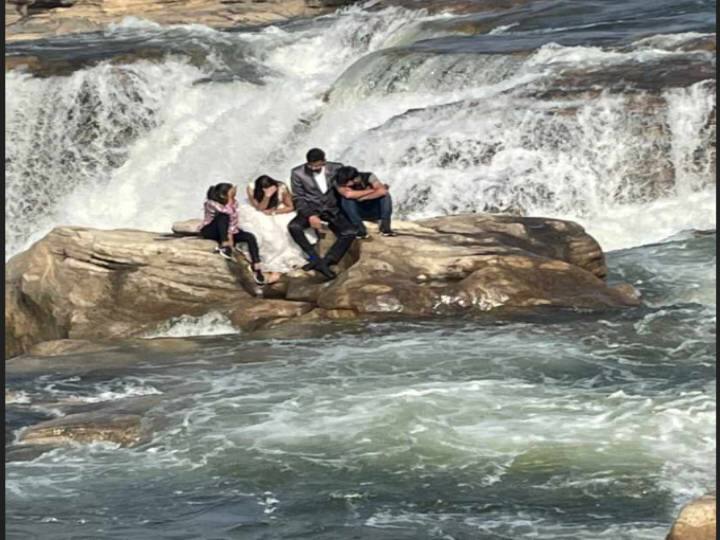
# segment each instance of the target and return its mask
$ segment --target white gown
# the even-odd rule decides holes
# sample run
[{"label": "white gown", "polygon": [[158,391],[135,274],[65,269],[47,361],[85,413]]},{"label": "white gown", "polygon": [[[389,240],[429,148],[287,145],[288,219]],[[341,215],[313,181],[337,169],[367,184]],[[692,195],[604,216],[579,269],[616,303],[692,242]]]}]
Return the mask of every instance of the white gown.
[{"label": "white gown", "polygon": [[[274,215],[267,215],[256,209],[246,200],[242,200],[238,213],[239,225],[242,229],[255,235],[259,248],[263,271],[285,273],[301,267],[308,262],[302,250],[291,237],[287,228],[289,223],[296,216],[296,212],[292,212]],[[313,244],[317,242],[317,237],[312,229],[308,229],[305,233],[309,241]],[[287,186],[281,185],[278,200],[283,201],[283,191],[287,190]],[[252,193],[254,189],[254,182],[250,182],[249,187]],[[279,209],[284,209],[284,205],[280,203]]]}]

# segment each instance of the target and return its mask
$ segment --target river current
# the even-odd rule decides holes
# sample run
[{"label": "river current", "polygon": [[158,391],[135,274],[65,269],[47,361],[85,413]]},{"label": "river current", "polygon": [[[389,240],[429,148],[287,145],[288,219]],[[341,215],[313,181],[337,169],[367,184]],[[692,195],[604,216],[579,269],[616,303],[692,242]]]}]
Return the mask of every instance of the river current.
[{"label": "river current", "polygon": [[[139,354],[134,348],[18,362],[6,374],[6,532],[11,538],[402,539],[663,539],[681,505],[715,487],[716,390],[715,75],[715,52],[695,44],[715,38],[714,4],[706,1],[643,2],[549,0],[511,3],[513,7],[460,14],[360,5],[329,16],[259,29],[221,32],[200,26],[165,27],[130,19],[97,34],[8,45],[6,54],[36,54],[55,70],[41,75],[14,70],[6,73],[6,257],[13,256],[58,224],[166,230],[173,221],[196,216],[207,184],[225,178],[241,183],[264,171],[282,179],[310,146],[321,146],[334,158],[375,172],[390,183],[400,216],[412,218],[462,212],[499,211],[579,221],[606,249],[610,280],[632,283],[643,295],[644,306],[616,314],[551,313],[526,320],[428,320],[319,327],[313,331],[241,335],[220,315],[172,320],[147,338],[178,337],[188,344],[186,352]],[[143,397],[151,401],[145,414],[152,435],[136,448],[104,444],[70,446],[19,458],[15,439],[24,427],[69,411]]]}]

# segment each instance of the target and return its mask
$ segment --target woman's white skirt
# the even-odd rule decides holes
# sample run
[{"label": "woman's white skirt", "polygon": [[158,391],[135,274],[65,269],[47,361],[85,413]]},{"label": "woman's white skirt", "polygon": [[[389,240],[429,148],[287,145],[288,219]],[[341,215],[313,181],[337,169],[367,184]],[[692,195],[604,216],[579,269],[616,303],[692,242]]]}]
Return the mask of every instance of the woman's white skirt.
[{"label": "woman's white skirt", "polygon": [[[258,243],[263,271],[285,273],[301,267],[306,264],[307,259],[302,250],[291,237],[287,228],[289,223],[297,216],[295,212],[274,215],[266,215],[252,207],[243,205],[239,210],[239,225],[242,229],[255,235]],[[309,241],[313,244],[317,242],[317,237],[312,229],[307,229],[305,233]]]}]

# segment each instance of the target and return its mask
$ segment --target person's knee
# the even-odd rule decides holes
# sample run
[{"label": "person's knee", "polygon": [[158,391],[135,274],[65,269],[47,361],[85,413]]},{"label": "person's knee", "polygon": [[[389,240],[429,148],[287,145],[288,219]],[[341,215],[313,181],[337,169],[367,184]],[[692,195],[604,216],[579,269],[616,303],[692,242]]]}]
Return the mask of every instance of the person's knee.
[{"label": "person's knee", "polygon": [[287,225],[287,229],[292,233],[302,233],[304,229],[304,228],[300,222],[296,221],[292,221]]},{"label": "person's knee", "polygon": [[356,200],[344,198],[340,198],[340,205],[342,209],[346,212],[356,213],[358,211],[359,205]]}]

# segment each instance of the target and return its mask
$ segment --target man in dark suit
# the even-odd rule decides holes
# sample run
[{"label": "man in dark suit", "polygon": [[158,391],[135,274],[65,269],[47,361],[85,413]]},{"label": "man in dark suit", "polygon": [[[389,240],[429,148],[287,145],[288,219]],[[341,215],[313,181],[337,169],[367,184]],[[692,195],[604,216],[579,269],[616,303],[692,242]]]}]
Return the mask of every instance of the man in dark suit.
[{"label": "man in dark suit", "polygon": [[[288,230],[295,241],[308,256],[309,262],[302,268],[307,271],[316,270],[329,279],[335,278],[337,274],[329,267],[338,263],[349,249],[358,231],[340,211],[334,176],[338,169],[343,166],[341,163],[327,162],[323,151],[314,147],[306,154],[306,163],[291,170],[291,187],[297,215],[288,225]],[[320,257],[305,235],[304,230],[309,227],[320,229],[324,220],[335,235],[336,240],[324,257]]]}]

